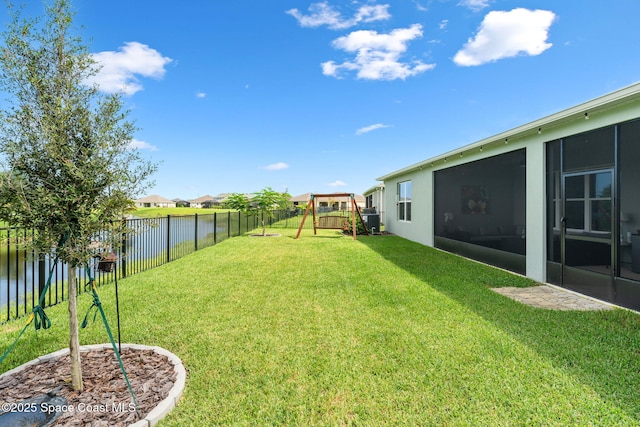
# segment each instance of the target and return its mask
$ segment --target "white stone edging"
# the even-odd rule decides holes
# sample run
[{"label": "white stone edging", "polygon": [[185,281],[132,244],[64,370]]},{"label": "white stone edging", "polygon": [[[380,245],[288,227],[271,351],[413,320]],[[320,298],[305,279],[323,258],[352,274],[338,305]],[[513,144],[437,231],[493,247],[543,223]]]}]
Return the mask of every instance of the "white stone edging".
[{"label": "white stone edging", "polygon": [[[178,401],[182,395],[186,384],[186,371],[181,361],[176,355],[161,347],[136,344],[126,344],[122,343],[120,347],[124,349],[141,350],[152,350],[156,353],[167,357],[174,367],[174,371],[176,374],[176,379],[166,398],[147,414],[144,419],[130,425],[130,427],[153,427],[170,412],[177,405]],[[18,373],[30,366],[65,356],[69,353],[69,349],[66,348],[44,355],[4,373],[0,375],[0,379],[6,376]],[[81,352],[87,352],[97,350],[113,350],[112,344],[104,344],[87,345],[79,347]]]}]

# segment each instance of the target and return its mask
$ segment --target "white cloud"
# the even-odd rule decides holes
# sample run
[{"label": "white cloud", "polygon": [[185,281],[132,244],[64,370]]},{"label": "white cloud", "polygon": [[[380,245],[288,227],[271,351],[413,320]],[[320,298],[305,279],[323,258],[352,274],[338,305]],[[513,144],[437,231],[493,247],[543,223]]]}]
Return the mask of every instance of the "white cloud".
[{"label": "white cloud", "polygon": [[304,15],[297,9],[291,9],[284,12],[289,14],[295,18],[302,27],[309,27],[313,28],[325,25],[332,29],[345,29],[356,25],[361,22],[365,23],[389,19],[391,16],[388,11],[389,5],[365,5],[360,7],[356,12],[352,18],[347,19],[343,18],[340,12],[326,2],[321,2],[310,5],[308,9],[310,13],[309,15]]},{"label": "white cloud", "polygon": [[264,167],[264,169],[270,171],[287,169],[289,166],[289,165],[283,162],[276,162],[278,163],[271,164]]},{"label": "white cloud", "polygon": [[444,30],[446,29],[448,24],[448,20],[446,19],[444,20],[442,20],[439,25],[439,29]]},{"label": "white cloud", "polygon": [[474,11],[479,11],[483,9],[488,7],[490,3],[490,0],[461,0],[458,4],[458,5],[466,7]]},{"label": "white cloud", "polygon": [[493,11],[488,13],[481,24],[480,28],[474,38],[469,40],[453,59],[456,64],[463,66],[473,66],[523,54],[534,56],[540,54],[551,47],[552,43],[547,43],[549,29],[556,16],[553,12],[542,10],[530,10],[522,8],[518,8],[510,11]]},{"label": "white cloud", "polygon": [[423,5],[419,2],[415,0],[413,0],[413,2],[415,5],[418,11],[425,12],[426,12],[429,10],[428,7]]},{"label": "white cloud", "polygon": [[410,41],[422,37],[422,26],[417,23],[408,28],[396,29],[387,34],[380,34],[375,31],[367,30],[355,31],[346,36],[340,37],[332,42],[334,47],[356,55],[353,61],[346,61],[341,64],[337,64],[333,61],[328,61],[321,64],[323,72],[326,76],[340,77],[341,71],[357,71],[357,77],[361,79],[382,80],[389,80],[402,79],[422,73],[435,67],[435,64],[426,64],[418,60],[409,63],[400,61],[401,55],[407,50],[407,46]]},{"label": "white cloud", "polygon": [[206,97],[206,93],[202,92],[198,92],[195,94],[196,98],[197,98],[201,99]]},{"label": "white cloud", "polygon": [[94,83],[98,85],[101,91],[109,93],[121,92],[127,95],[131,95],[143,89],[142,85],[136,76],[160,79],[165,75],[165,66],[173,60],[163,56],[157,51],[144,44],[136,42],[128,42],[117,51],[106,51],[93,54],[93,58],[101,68],[97,74],[90,79],[90,83]]},{"label": "white cloud", "polygon": [[342,181],[338,180],[335,181],[328,184],[327,185],[331,187],[343,187],[347,185],[347,184]]},{"label": "white cloud", "polygon": [[128,145],[130,149],[147,150],[153,151],[157,151],[158,149],[157,147],[144,141],[141,141],[136,139],[132,139]]},{"label": "white cloud", "polygon": [[355,135],[360,135],[379,129],[391,127],[389,125],[385,125],[380,123],[377,124],[376,124],[365,127],[358,129],[355,133]]}]

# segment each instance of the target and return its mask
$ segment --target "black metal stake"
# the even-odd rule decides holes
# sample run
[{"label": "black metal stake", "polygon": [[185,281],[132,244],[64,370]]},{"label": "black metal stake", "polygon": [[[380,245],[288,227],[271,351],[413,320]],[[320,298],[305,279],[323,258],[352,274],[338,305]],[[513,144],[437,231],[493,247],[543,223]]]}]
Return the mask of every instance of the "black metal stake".
[{"label": "black metal stake", "polygon": [[114,268],[115,286],[116,309],[117,319],[117,324],[118,346],[118,350],[122,355],[121,346],[121,337],[120,318],[119,305],[118,286],[117,273],[117,269]]},{"label": "black metal stake", "polygon": [[118,270],[117,265],[118,257],[112,252],[105,255],[97,256],[99,259],[97,270],[101,272],[108,273],[112,272],[114,274],[115,290],[116,307],[117,323],[118,345],[118,351],[121,355],[121,337],[120,316],[119,305],[118,282],[117,278],[118,274]]}]

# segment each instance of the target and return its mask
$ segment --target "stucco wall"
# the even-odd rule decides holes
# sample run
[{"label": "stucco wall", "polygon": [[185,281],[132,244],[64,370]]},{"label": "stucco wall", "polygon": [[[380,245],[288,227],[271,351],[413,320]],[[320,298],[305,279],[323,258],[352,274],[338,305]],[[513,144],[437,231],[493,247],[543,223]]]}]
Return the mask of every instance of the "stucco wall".
[{"label": "stucco wall", "polygon": [[[526,276],[541,282],[546,281],[546,182],[545,143],[583,132],[635,119],[640,118],[640,100],[636,95],[630,96],[628,102],[617,102],[609,106],[597,99],[550,117],[547,123],[532,122],[531,129],[526,129],[526,125],[517,129],[517,134],[514,138],[506,132],[493,139],[489,138],[451,152],[406,168],[396,174],[390,174],[385,178],[386,230],[408,239],[430,246],[434,245],[433,215],[438,213],[433,213],[433,175],[434,171],[523,148],[526,148],[526,194],[521,195],[526,199],[526,212],[505,211],[503,215],[523,216],[526,223],[526,251],[527,255]],[[397,183],[407,180],[412,180],[412,221],[406,222],[397,220]],[[500,186],[509,184],[497,182],[492,183],[493,191],[500,191]],[[630,92],[637,91],[636,86],[624,90]],[[459,200],[459,195],[454,194],[450,196]],[[500,210],[500,206],[494,205],[492,209]],[[640,225],[640,218],[634,219]],[[588,112],[588,120],[583,117]]]},{"label": "stucco wall", "polygon": [[[426,170],[422,170],[398,178],[385,183],[385,230],[408,239],[414,241],[430,246],[433,246],[433,181],[431,171]],[[412,217],[411,221],[398,221],[398,182],[412,181],[412,200],[411,213]]]}]

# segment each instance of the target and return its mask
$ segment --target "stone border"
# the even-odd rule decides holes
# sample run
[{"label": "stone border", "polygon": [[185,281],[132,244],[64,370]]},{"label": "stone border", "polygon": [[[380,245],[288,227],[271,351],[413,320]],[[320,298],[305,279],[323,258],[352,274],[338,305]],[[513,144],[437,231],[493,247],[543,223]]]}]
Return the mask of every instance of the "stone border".
[{"label": "stone border", "polygon": [[[186,370],[181,361],[176,355],[161,347],[135,344],[126,344],[122,343],[120,347],[135,350],[152,350],[156,353],[167,357],[174,366],[174,370],[176,374],[176,379],[173,386],[169,392],[167,397],[148,413],[145,418],[129,426],[132,427],[153,427],[162,419],[174,409],[183,393],[186,383]],[[69,349],[66,348],[37,358],[2,374],[0,378],[17,373],[32,365],[38,364],[48,360],[59,358],[65,356],[69,353]],[[112,344],[96,344],[79,347],[81,352],[87,352],[97,350],[113,350]]]}]

